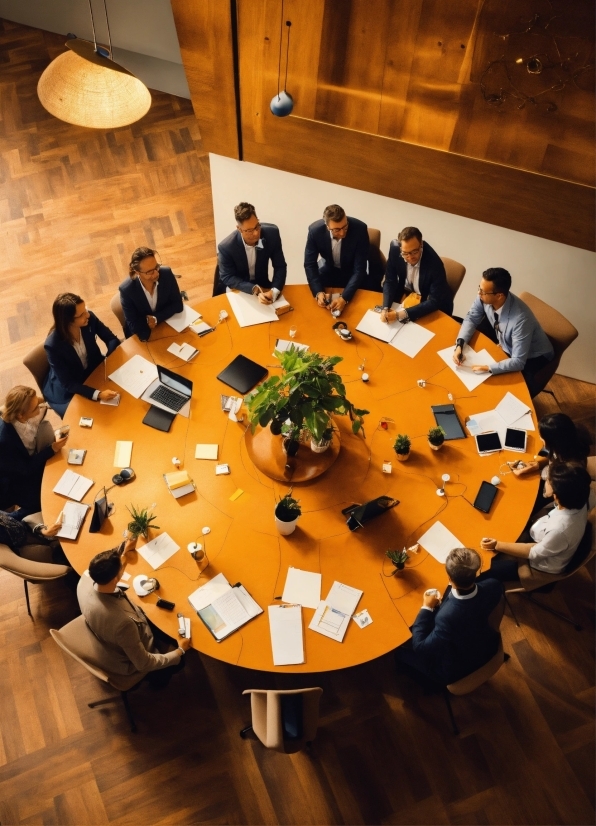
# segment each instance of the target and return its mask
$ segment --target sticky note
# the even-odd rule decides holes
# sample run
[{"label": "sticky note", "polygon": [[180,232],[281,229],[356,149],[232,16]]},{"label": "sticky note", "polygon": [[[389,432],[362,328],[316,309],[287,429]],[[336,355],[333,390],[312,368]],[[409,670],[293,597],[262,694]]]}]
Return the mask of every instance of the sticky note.
[{"label": "sticky note", "polygon": [[124,468],[130,466],[133,443],[132,441],[117,441],[114,459],[114,466],[120,468]]},{"label": "sticky note", "polygon": [[217,460],[218,456],[218,444],[197,444],[195,451],[195,459]]},{"label": "sticky note", "polygon": [[238,499],[244,492],[242,489],[237,489],[234,494],[230,497],[230,501],[234,501]]}]

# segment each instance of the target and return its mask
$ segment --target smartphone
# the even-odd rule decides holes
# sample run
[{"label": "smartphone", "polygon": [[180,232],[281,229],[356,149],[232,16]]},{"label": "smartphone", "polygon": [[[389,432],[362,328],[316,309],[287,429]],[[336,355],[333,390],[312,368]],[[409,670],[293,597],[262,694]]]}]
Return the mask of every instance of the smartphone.
[{"label": "smartphone", "polygon": [[491,483],[483,481],[481,485],[473,505],[477,509],[488,514],[495,498],[497,493],[497,487]]},{"label": "smartphone", "polygon": [[160,597],[157,600],[156,605],[157,607],[168,611],[172,611],[175,607],[175,603],[164,599]]}]

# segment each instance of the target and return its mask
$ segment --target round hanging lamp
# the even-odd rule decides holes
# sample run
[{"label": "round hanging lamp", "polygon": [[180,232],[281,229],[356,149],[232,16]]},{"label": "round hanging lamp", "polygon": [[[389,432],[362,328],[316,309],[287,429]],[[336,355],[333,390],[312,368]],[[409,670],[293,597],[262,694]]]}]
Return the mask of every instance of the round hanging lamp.
[{"label": "round hanging lamp", "polygon": [[110,129],[125,126],[137,121],[147,113],[151,104],[151,93],[140,80],[109,58],[102,48],[97,52],[93,43],[75,38],[67,42],[68,51],[60,55],[45,69],[39,80],[37,90],[40,101],[46,110],[59,119],[71,124],[93,128]]}]

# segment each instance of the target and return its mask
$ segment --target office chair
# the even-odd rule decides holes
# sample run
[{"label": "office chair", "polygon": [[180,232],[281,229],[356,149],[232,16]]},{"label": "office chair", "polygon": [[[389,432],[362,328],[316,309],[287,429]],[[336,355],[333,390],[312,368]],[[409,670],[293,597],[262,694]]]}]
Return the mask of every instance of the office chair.
[{"label": "office chair", "polygon": [[0,568],[5,570],[23,579],[28,614],[33,619],[31,611],[28,584],[38,584],[62,578],[70,572],[70,567],[66,565],[51,563],[51,546],[43,545],[27,545],[22,547],[19,554],[14,553],[8,546],[0,543]]},{"label": "office chair", "polygon": [[219,276],[219,264],[216,264],[214,272],[213,288],[212,293],[212,297],[226,293],[226,288],[224,284],[220,281]]},{"label": "office chair", "polygon": [[446,274],[446,278],[454,299],[461,285],[466,272],[466,268],[462,264],[448,257],[440,257],[444,265]]},{"label": "office chair", "polygon": [[105,659],[105,651],[103,646],[87,625],[85,619],[82,615],[77,617],[59,630],[51,629],[50,634],[59,647],[98,679],[118,690],[121,694],[102,699],[87,704],[90,709],[118,700],[118,696],[121,698],[133,733],[138,730],[128,702],[128,692],[144,678],[145,674],[130,676],[112,674],[106,670],[102,664]]},{"label": "office chair", "polygon": [[288,754],[299,751],[306,745],[310,746],[318,727],[320,697],[323,690],[319,687],[292,690],[246,690],[242,693],[251,695],[252,724],[241,730],[240,735],[243,739],[249,731],[253,730],[258,739],[268,748]]},{"label": "office chair", "polygon": [[32,374],[43,396],[43,387],[50,370],[46,352],[43,343],[37,345],[24,356],[23,360],[23,364]]},{"label": "office chair", "polygon": [[558,617],[562,620],[574,626],[576,630],[581,631],[583,627],[572,618],[535,599],[532,592],[549,594],[555,587],[557,582],[570,577],[587,564],[596,554],[596,545],[593,541],[594,532],[595,508],[590,513],[584,534],[576,551],[563,571],[558,574],[551,574],[531,568],[527,560],[520,560],[518,567],[520,583],[505,584],[505,599],[517,626],[521,626],[508,598],[510,594],[524,594],[532,604]]},{"label": "office chair", "polygon": [[554,358],[543,368],[535,374],[534,379],[537,389],[534,390],[534,396],[541,392],[547,392],[557,400],[553,391],[544,389],[557,370],[562,356],[565,351],[578,336],[578,331],[564,316],[552,307],[530,293],[521,291],[519,298],[526,303],[533,313],[552,344],[554,349]]},{"label": "office chair", "polygon": [[380,230],[374,228],[368,227],[369,243],[368,266],[368,273],[364,288],[373,291],[382,292],[382,285],[386,269],[387,260],[380,248],[381,238]]},{"label": "office chair", "polygon": [[111,310],[118,320],[122,328],[123,332],[125,327],[125,318],[121,303],[119,290],[113,296],[110,302],[110,308]]}]

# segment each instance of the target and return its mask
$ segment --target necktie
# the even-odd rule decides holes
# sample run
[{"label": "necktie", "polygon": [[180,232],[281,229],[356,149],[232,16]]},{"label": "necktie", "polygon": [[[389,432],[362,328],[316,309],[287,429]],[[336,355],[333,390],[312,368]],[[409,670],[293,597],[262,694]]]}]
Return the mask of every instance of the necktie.
[{"label": "necktie", "polygon": [[498,335],[499,333],[499,318],[498,313],[494,312],[494,322],[493,324],[495,333]]}]

